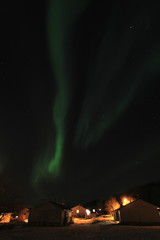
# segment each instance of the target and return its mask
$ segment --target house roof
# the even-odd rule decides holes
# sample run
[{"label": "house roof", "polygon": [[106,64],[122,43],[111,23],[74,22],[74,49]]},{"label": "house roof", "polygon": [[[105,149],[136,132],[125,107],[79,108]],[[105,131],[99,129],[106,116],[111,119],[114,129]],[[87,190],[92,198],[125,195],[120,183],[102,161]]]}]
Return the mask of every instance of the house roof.
[{"label": "house roof", "polygon": [[20,211],[16,209],[17,208],[11,207],[1,207],[0,209],[0,213],[12,213]]},{"label": "house roof", "polygon": [[127,207],[132,205],[139,201],[144,202],[153,206],[157,208],[159,207],[151,203],[145,201],[141,199],[138,199],[134,201],[129,203],[129,204],[124,205],[126,206],[121,206],[121,207],[113,211],[114,212],[118,210],[120,210],[124,208],[128,208]]},{"label": "house roof", "polygon": [[63,205],[59,203],[51,201],[46,201],[48,202],[45,202],[41,204],[34,207],[35,208],[33,209],[38,208],[48,203],[52,205],[55,205],[60,208],[64,210],[65,209],[67,208]]},{"label": "house roof", "polygon": [[0,213],[11,213],[18,212],[23,209],[26,208],[30,209],[24,205],[20,204],[16,204],[18,205],[8,206],[6,206],[0,207]]},{"label": "house roof", "polygon": [[76,207],[80,207],[86,209],[85,207],[84,207],[80,204],[77,205],[71,208],[72,209]]}]

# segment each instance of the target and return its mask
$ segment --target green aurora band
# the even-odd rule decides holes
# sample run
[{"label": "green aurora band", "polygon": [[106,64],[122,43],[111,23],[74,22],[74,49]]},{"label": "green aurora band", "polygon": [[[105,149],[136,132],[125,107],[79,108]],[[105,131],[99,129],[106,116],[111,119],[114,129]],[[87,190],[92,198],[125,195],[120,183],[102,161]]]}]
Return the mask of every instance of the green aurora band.
[{"label": "green aurora band", "polygon": [[70,102],[71,91],[70,80],[71,77],[68,63],[69,59],[66,57],[67,47],[67,42],[69,39],[69,34],[72,28],[72,26],[75,22],[80,14],[83,12],[90,2],[92,0],[83,0],[79,1],[71,0],[50,0],[48,6],[48,38],[49,48],[51,60],[53,71],[57,85],[57,91],[56,96],[54,101],[53,114],[53,123],[55,127],[56,131],[56,138],[55,143],[52,147],[54,149],[54,153],[52,157],[50,157],[50,152],[52,152],[51,146],[48,149],[47,153],[41,156],[39,160],[36,164],[33,176],[34,180],[33,181],[36,185],[40,179],[50,176],[53,177],[57,177],[60,172],[60,168],[63,154],[63,150],[65,135],[65,121]]},{"label": "green aurora band", "polygon": [[[160,58],[159,39],[155,40],[149,45],[145,42],[146,37],[151,37],[147,29],[150,23],[154,24],[154,16],[160,14],[156,8],[150,10],[149,6],[144,9],[144,3],[137,2],[130,9],[128,6],[128,21],[122,21],[118,6],[113,8],[107,20],[103,36],[97,50],[98,54],[93,59],[89,61],[88,74],[86,78],[86,88],[82,106],[75,134],[75,144],[85,148],[92,144],[95,144],[112,125],[119,119],[131,102],[138,91],[142,91],[143,87],[148,85],[151,77],[156,75],[160,68]],[[47,154],[39,159],[36,165],[34,175],[34,182],[37,183],[39,179],[49,177],[47,176],[56,177],[59,175],[62,161],[65,138],[66,120],[67,113],[70,105],[72,93],[72,76],[67,45],[73,26],[80,15],[86,8],[90,4],[91,0],[66,0],[50,0],[48,8],[48,35],[49,49],[51,58],[51,62],[57,85],[57,91],[54,102],[53,111],[53,121],[56,131],[55,145],[50,145]],[[92,51],[97,47],[93,46]],[[142,22],[140,27],[139,21]],[[145,27],[146,31],[142,31]],[[130,21],[130,26],[127,22]],[[138,60],[137,53],[140,59]],[[54,153],[52,154],[54,148]]]},{"label": "green aurora band", "polygon": [[57,83],[57,95],[54,104],[53,115],[53,119],[57,134],[55,146],[55,154],[53,158],[50,162],[48,169],[48,171],[55,174],[59,172],[63,151],[64,140],[65,134],[65,119],[69,105],[71,92],[70,91],[71,87],[69,85],[69,78],[71,77],[67,68],[69,66],[66,64],[69,59],[67,59],[66,54],[67,43],[69,32],[71,31],[73,23],[75,22],[78,15],[85,9],[89,2],[85,0],[81,1],[77,1],[71,0],[67,1],[63,0],[51,0],[49,5],[48,26],[49,45],[51,54],[51,60],[53,69]]}]

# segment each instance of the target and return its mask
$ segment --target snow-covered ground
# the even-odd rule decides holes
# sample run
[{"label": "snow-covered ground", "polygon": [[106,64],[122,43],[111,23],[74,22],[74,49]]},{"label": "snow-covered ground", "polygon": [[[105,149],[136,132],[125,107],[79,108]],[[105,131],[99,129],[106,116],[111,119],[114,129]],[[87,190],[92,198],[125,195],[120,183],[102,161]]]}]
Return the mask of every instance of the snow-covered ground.
[{"label": "snow-covered ground", "polygon": [[131,226],[109,225],[92,224],[88,225],[76,225],[75,224],[65,227],[16,227],[9,230],[0,230],[0,239],[5,240],[48,240],[86,240],[90,239],[97,240],[135,240],[151,240],[160,239],[160,226]]},{"label": "snow-covered ground", "polygon": [[112,224],[116,224],[115,223],[113,216],[109,215],[103,215],[89,219],[83,218],[72,218],[73,223],[78,224],[85,224],[98,223],[96,222],[102,223],[103,221],[103,224],[108,224],[106,225],[114,223]]}]

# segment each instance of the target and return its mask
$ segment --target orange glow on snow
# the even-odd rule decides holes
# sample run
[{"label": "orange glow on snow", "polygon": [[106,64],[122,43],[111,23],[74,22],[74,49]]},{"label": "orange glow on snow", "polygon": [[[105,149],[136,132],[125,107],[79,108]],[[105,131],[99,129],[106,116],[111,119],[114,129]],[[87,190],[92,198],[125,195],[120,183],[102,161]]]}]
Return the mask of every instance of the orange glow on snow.
[{"label": "orange glow on snow", "polygon": [[11,214],[12,213],[5,213],[5,215],[4,216],[0,215],[0,218],[2,218],[0,222],[1,223],[9,223],[10,222]]},{"label": "orange glow on snow", "polygon": [[72,218],[73,222],[73,223],[77,224],[81,224],[92,223],[94,222],[93,219],[77,218]]},{"label": "orange glow on snow", "polygon": [[114,221],[114,217],[111,215],[101,215],[101,216],[90,218],[92,219],[80,218],[72,218],[74,224],[90,224],[96,222],[105,222]]}]

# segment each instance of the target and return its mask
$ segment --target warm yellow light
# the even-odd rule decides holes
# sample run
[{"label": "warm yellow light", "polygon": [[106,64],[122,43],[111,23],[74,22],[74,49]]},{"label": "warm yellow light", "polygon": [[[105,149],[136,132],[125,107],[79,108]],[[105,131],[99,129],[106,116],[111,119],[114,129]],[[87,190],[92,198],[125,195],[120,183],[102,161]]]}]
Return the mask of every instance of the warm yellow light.
[{"label": "warm yellow light", "polygon": [[136,200],[132,197],[128,196],[129,197],[123,196],[121,199],[122,205],[124,206],[134,201]]},{"label": "warm yellow light", "polygon": [[122,199],[122,205],[124,206],[130,203],[131,201],[125,197],[125,198]]},{"label": "warm yellow light", "polygon": [[11,214],[12,213],[7,213],[0,215],[1,219],[0,223],[6,223],[10,222]]},{"label": "warm yellow light", "polygon": [[90,211],[91,210],[87,209],[86,210],[87,215],[90,215]]},{"label": "warm yellow light", "polygon": [[78,213],[79,213],[79,210],[75,211]]},{"label": "warm yellow light", "polygon": [[93,209],[93,212],[95,212],[95,209]]}]

